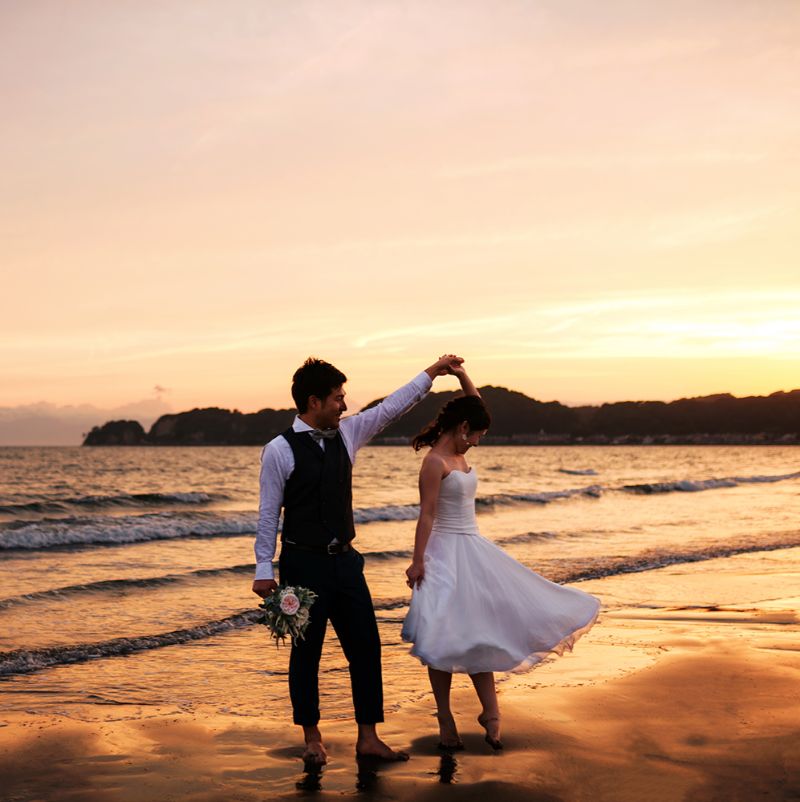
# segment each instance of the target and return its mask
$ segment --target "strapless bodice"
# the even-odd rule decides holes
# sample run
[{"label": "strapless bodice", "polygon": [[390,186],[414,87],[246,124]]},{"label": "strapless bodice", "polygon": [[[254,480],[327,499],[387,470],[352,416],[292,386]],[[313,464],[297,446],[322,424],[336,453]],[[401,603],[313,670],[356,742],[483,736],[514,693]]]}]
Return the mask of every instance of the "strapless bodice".
[{"label": "strapless bodice", "polygon": [[442,481],[433,526],[433,532],[452,534],[478,534],[478,530],[475,512],[475,500],[477,485],[477,477],[474,468],[467,472],[452,470]]}]

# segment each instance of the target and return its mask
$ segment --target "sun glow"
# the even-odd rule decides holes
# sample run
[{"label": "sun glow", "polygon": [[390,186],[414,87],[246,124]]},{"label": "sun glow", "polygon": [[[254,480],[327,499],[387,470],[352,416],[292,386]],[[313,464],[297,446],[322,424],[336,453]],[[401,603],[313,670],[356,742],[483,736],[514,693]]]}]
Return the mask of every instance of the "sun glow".
[{"label": "sun glow", "polygon": [[570,403],[716,393],[765,393],[800,385],[800,283],[797,279],[800,106],[795,102],[800,6],[778,2],[767,16],[753,6],[729,7],[707,0],[678,15],[667,4],[488,7],[480,4],[265,4],[247,0],[234,10],[184,14],[181,3],[78,5],[65,17],[44,4],[9,4],[2,12],[0,68],[7,122],[0,137],[1,258],[8,277],[3,298],[0,408],[35,403],[124,405],[168,386],[163,399],[177,409],[210,404],[248,409],[289,405],[288,378],[311,352],[335,362],[351,377],[350,398],[361,404],[386,393],[444,351],[462,352],[479,380]]}]

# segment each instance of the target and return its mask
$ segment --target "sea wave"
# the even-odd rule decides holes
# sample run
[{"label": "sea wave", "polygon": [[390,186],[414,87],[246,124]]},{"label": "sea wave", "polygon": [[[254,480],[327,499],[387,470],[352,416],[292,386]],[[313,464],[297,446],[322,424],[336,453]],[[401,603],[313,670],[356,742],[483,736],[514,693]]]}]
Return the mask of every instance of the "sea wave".
[{"label": "sea wave", "polygon": [[91,660],[125,655],[206,638],[234,629],[238,629],[255,623],[262,615],[261,610],[255,609],[238,613],[219,620],[207,622],[197,626],[141,637],[119,638],[98,642],[40,648],[27,650],[23,649],[0,653],[0,676],[26,674],[57,666],[85,662]]},{"label": "sea wave", "polygon": [[93,495],[47,498],[29,502],[0,505],[0,514],[16,515],[35,513],[52,513],[65,512],[74,508],[85,509],[126,508],[183,505],[206,505],[218,501],[228,500],[230,497],[224,494],[191,491],[179,492],[124,493],[108,495]]},{"label": "sea wave", "polygon": [[525,493],[515,493],[497,494],[490,496],[477,498],[476,504],[483,505],[508,504],[518,502],[541,504],[547,504],[555,501],[581,497],[600,498],[605,491],[601,485],[592,485],[587,487],[571,488],[562,490]]},{"label": "sea wave", "polygon": [[256,565],[251,563],[208,569],[199,569],[188,572],[145,577],[121,578],[74,584],[0,599],[0,610],[24,604],[42,601],[52,601],[76,595],[90,594],[115,593],[141,589],[156,588],[207,577],[221,576],[231,574],[248,574],[254,571]]},{"label": "sea wave", "polygon": [[593,476],[598,474],[594,469],[572,469],[558,468],[558,472],[570,475],[588,475]]},{"label": "sea wave", "polygon": [[103,517],[99,516],[81,518],[73,517],[26,522],[12,522],[8,524],[0,524],[0,550],[36,550],[56,547],[77,546],[119,545],[158,540],[188,537],[216,537],[240,535],[255,532],[256,516],[250,512],[220,514],[200,512],[180,513],[163,512],[130,516]]},{"label": "sea wave", "polygon": [[[261,616],[260,610],[252,609],[183,629],[137,637],[117,638],[98,642],[29,649],[20,649],[0,654],[0,676],[25,674],[63,665],[75,664],[92,660],[126,655],[207,638],[255,624]],[[702,548],[676,551],[655,549],[617,558],[588,558],[568,561],[568,565],[551,564],[538,570],[549,579],[561,583],[571,583],[660,569],[671,565],[691,563],[762,551],[770,551],[800,546],[800,532],[790,532],[770,537],[754,538],[721,545],[710,545]],[[142,580],[118,580],[130,584],[147,585],[179,580],[188,576],[252,570],[251,564],[219,569],[207,569],[184,575],[175,575]],[[401,609],[407,606],[408,598],[375,599],[374,607],[378,611]],[[111,589],[109,583],[94,583],[96,589]],[[371,557],[386,555],[390,552],[378,552],[365,555]],[[525,535],[549,535],[553,533],[526,533]],[[62,592],[71,590],[63,587]],[[48,592],[36,595],[42,597]]]},{"label": "sea wave", "polygon": [[390,505],[362,508],[358,508],[354,510],[354,522],[357,524],[363,524],[375,522],[403,521],[416,520],[419,513],[419,505]]},{"label": "sea wave", "polygon": [[[48,548],[122,545],[159,540],[194,537],[224,537],[256,533],[257,517],[254,512],[167,511],[125,516],[71,516],[47,518],[34,521],[17,520],[0,524],[0,550],[39,550]],[[354,509],[354,523],[362,525],[376,522],[413,521],[418,517],[419,505],[384,505]],[[478,498],[477,503],[484,506],[516,502],[533,502],[543,504],[577,495],[598,495],[600,488],[579,488],[579,489],[528,494],[502,494]]]},{"label": "sea wave", "polygon": [[[196,626],[162,633],[128,638],[124,637],[96,642],[0,652],[0,677],[33,673],[55,667],[86,662],[92,660],[123,656],[165,647],[178,645],[215,636],[231,630],[239,629],[256,624],[263,614],[260,609],[252,609],[233,614],[221,619],[205,622]],[[375,601],[375,610],[391,610],[406,607],[407,599],[384,599]]]},{"label": "sea wave", "polygon": [[[256,513],[247,511],[191,511],[183,510],[112,516],[70,516],[45,518],[34,521],[22,520],[0,523],[0,550],[37,550],[58,547],[73,547],[121,545],[158,540],[195,537],[224,537],[255,534],[257,521]],[[800,471],[790,474],[679,480],[608,487],[597,484],[568,489],[522,493],[501,493],[477,497],[477,508],[515,504],[546,504],[574,499],[598,499],[609,493],[621,492],[639,495],[663,494],[673,492],[694,492],[733,487],[744,484],[772,483],[800,478]],[[354,512],[355,523],[362,525],[377,522],[414,521],[420,509],[415,504],[356,508]],[[161,494],[175,497],[179,494]]]},{"label": "sea wave", "polygon": [[[187,583],[200,579],[236,574],[252,574],[255,569],[255,563],[249,563],[208,569],[199,569],[187,572],[144,577],[121,578],[74,584],[0,599],[0,610],[31,603],[55,601],[78,595],[87,595],[113,593],[162,587],[180,583]],[[412,550],[387,550],[389,551],[368,552],[363,555],[371,560],[411,559]],[[375,609],[380,609],[377,601]]]},{"label": "sea wave", "polygon": [[674,492],[696,492],[724,488],[731,488],[742,484],[757,483],[772,483],[800,478],[800,471],[788,474],[774,475],[757,475],[741,477],[734,477],[712,478],[700,480],[689,479],[663,482],[625,485],[619,489],[623,491],[638,494],[654,494]]},{"label": "sea wave", "polygon": [[577,582],[631,573],[645,572],[679,564],[685,564],[735,556],[739,554],[786,549],[800,546],[800,531],[760,538],[742,539],[724,544],[715,544],[693,549],[676,550],[658,549],[647,550],[638,554],[613,558],[588,558],[572,560],[570,566],[560,570],[550,571],[548,578],[559,583]]},{"label": "sea wave", "polygon": [[504,537],[494,540],[496,544],[501,546],[514,545],[522,543],[529,543],[546,540],[551,540],[559,537],[559,533],[551,531],[544,531],[540,532],[528,532]]},{"label": "sea wave", "polygon": [[[637,554],[618,557],[592,557],[550,561],[545,565],[530,566],[549,579],[559,582],[576,582],[621,574],[651,570],[677,564],[701,561],[757,551],[769,551],[800,546],[800,532],[772,533],[694,549],[649,549]],[[163,575],[102,580],[59,587],[0,599],[0,611],[19,605],[58,600],[76,595],[114,593],[136,590],[143,590],[227,575],[250,574],[255,570],[255,563],[241,564]],[[507,547],[563,538],[571,535],[552,531],[531,531],[499,538],[493,541],[498,546]],[[378,561],[407,560],[412,557],[412,549],[388,549],[362,552],[368,562]],[[383,609],[384,600],[375,600],[375,609]]]},{"label": "sea wave", "polygon": [[[220,513],[184,511],[151,513],[132,516],[71,516],[30,521],[14,521],[0,524],[0,550],[41,550],[46,548],[123,545],[151,541],[195,537],[226,537],[256,533],[257,514],[245,511]],[[354,519],[357,524],[396,521],[413,521],[419,513],[417,505],[391,505],[354,510]]]}]

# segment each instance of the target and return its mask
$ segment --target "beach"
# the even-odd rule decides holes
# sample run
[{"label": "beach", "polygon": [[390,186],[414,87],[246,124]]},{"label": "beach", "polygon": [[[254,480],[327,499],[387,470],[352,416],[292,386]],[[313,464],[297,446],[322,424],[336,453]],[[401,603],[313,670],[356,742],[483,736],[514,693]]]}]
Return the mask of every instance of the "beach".
[{"label": "beach", "polygon": [[411,759],[407,764],[359,767],[354,759],[354,723],[341,719],[324,727],[331,760],[319,776],[303,774],[297,733],[265,711],[261,720],[248,721],[199,708],[190,714],[164,710],[142,720],[88,723],[57,716],[3,716],[0,745],[6,800],[253,800],[313,795],[321,799],[364,793],[375,799],[534,800],[693,800],[800,800],[800,622],[797,615],[800,568],[800,550],[747,554],[719,561],[583,582],[582,589],[627,604],[607,614],[570,654],[500,683],[505,750],[495,755],[483,741],[473,718],[479,710],[465,677],[454,681],[454,703],[466,749],[451,756],[439,754],[430,698],[390,715],[380,731],[393,746],[409,748]]},{"label": "beach", "polygon": [[[331,761],[318,776],[303,773],[299,729],[291,726],[285,688],[286,649],[275,650],[261,627],[229,622],[252,606],[247,550],[253,537],[241,532],[208,533],[212,518],[197,518],[198,496],[184,495],[172,512],[130,509],[146,490],[166,496],[164,485],[128,486],[136,501],[114,501],[109,510],[53,519],[53,510],[4,526],[13,548],[4,549],[3,637],[0,731],[0,770],[3,800],[251,800],[312,795],[322,800],[364,793],[374,799],[611,800],[800,800],[800,553],[790,507],[799,485],[789,470],[792,450],[663,451],[487,449],[473,458],[482,480],[480,530],[541,573],[596,595],[604,603],[599,622],[566,654],[525,673],[498,676],[505,750],[493,754],[476,722],[477,700],[466,676],[454,678],[453,706],[466,749],[449,756],[436,751],[438,736],[426,674],[398,638],[407,598],[400,579],[408,556],[413,488],[401,490],[389,468],[402,454],[374,448],[359,467],[361,517],[381,518],[358,527],[383,639],[386,720],[379,730],[390,745],[411,752],[409,763],[374,767],[354,760],[355,732],[344,661],[331,635],[323,660],[323,729]],[[238,505],[233,479],[211,488],[229,498],[205,501],[229,530],[241,525],[252,497]],[[154,455],[69,454],[70,461],[100,460],[107,468],[127,461],[128,482],[137,463]],[[121,534],[120,517],[140,539],[108,546],[90,542],[93,532]],[[45,546],[45,537],[64,538],[69,517],[83,544]],[[183,493],[201,493],[172,466],[169,486]],[[253,454],[219,453],[213,459],[244,466]],[[20,532],[36,534],[36,548],[20,549]],[[127,636],[131,649],[111,653],[109,642]],[[185,453],[159,458],[197,462],[201,451]],[[186,642],[167,643],[166,633],[189,632]],[[176,536],[147,540],[148,532],[164,535],[167,522]]]}]

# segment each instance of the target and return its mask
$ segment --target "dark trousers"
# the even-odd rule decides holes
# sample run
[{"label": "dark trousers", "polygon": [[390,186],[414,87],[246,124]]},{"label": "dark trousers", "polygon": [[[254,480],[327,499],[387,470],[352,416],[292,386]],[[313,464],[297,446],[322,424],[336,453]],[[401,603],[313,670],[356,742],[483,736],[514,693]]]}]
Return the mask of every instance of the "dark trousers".
[{"label": "dark trousers", "polygon": [[371,596],[363,574],[364,557],[354,549],[335,556],[295,549],[284,543],[279,560],[280,583],[308,588],[318,595],[310,610],[310,622],[303,639],[291,647],[289,671],[289,685],[295,725],[315,726],[320,720],[318,680],[319,666],[328,619],[332,623],[348,662],[356,721],[362,725],[383,722],[383,701],[380,640]]}]

